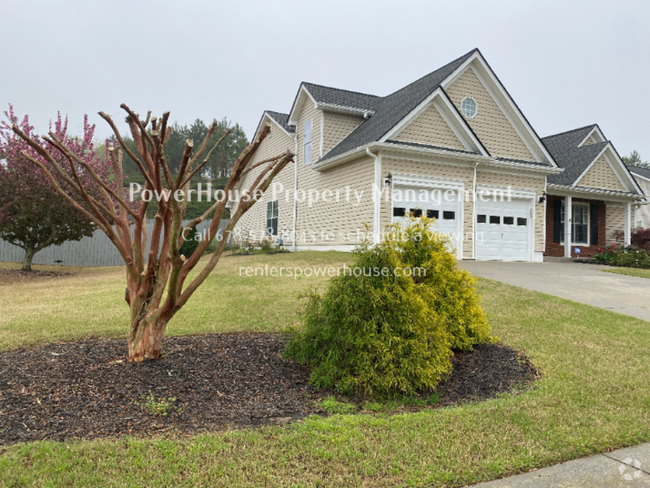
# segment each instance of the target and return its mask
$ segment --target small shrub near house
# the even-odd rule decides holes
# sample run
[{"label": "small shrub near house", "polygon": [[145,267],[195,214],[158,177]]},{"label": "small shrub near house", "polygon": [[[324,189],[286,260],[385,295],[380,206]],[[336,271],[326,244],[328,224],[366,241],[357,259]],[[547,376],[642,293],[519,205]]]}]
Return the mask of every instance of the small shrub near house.
[{"label": "small shrub near house", "polygon": [[312,383],[320,387],[336,387],[341,393],[360,393],[369,395],[406,394],[432,390],[450,373],[452,350],[471,350],[473,346],[491,340],[489,325],[480,306],[473,279],[459,267],[446,238],[432,229],[433,222],[427,219],[413,220],[405,229],[397,228],[393,237],[374,247],[367,242],[361,244],[354,252],[354,262],[348,269],[331,279],[324,293],[320,294],[313,290],[307,295],[303,330],[293,334],[284,354],[310,366]]},{"label": "small shrub near house", "polygon": [[181,246],[180,250],[180,254],[186,257],[191,256],[199,245],[201,236],[200,235],[197,228],[193,226],[193,228],[184,234],[184,240]]},{"label": "small shrub near house", "polygon": [[650,228],[634,228],[631,233],[631,244],[646,252],[650,253]]},{"label": "small shrub near house", "polygon": [[635,246],[630,246],[626,247],[616,243],[614,243],[603,248],[600,248],[594,258],[595,263],[612,265],[613,266],[635,268],[650,269],[650,254],[642,249]]}]

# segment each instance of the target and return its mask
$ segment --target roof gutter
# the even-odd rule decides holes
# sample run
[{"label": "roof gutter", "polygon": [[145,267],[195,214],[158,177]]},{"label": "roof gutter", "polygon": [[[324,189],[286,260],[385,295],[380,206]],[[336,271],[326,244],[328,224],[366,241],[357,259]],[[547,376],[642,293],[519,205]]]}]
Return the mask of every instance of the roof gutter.
[{"label": "roof gutter", "polygon": [[578,187],[548,183],[547,188],[548,194],[559,195],[571,195],[576,194],[580,196],[593,196],[608,197],[608,199],[629,200],[640,202],[648,201],[640,194],[627,192],[623,192],[612,190],[592,188]]},{"label": "roof gutter", "polygon": [[501,161],[492,156],[486,156],[477,154],[461,153],[454,151],[448,151],[441,149],[435,149],[400,145],[398,144],[386,142],[373,142],[354,149],[335,157],[315,164],[312,168],[318,171],[325,171],[342,164],[357,158],[361,154],[371,149],[382,149],[389,151],[401,153],[428,157],[437,156],[443,156],[448,159],[461,160],[465,162],[480,162],[486,167],[519,170],[544,175],[561,173],[565,169],[548,166],[542,166],[526,165],[521,163],[506,161]]},{"label": "roof gutter", "polygon": [[323,102],[317,102],[316,108],[325,111],[333,112],[351,115],[361,117],[368,118],[368,116],[374,115],[376,111],[369,109],[364,109]]}]

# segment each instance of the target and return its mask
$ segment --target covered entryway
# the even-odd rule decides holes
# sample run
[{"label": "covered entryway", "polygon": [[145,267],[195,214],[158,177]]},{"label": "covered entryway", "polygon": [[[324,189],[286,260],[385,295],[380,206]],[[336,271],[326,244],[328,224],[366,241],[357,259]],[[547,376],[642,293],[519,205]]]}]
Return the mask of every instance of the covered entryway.
[{"label": "covered entryway", "polygon": [[532,261],[533,231],[533,199],[505,197],[493,195],[487,201],[483,201],[479,198],[477,202],[475,231],[476,255],[476,260],[525,261]]}]

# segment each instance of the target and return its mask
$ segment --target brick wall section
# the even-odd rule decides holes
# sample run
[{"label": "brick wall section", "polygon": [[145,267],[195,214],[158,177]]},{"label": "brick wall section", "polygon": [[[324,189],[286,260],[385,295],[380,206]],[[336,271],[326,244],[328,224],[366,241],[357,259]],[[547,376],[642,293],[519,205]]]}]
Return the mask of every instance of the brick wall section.
[{"label": "brick wall section", "polygon": [[[546,202],[547,207],[546,216],[546,247],[545,256],[564,257],[564,245],[553,241],[554,233],[554,205],[556,200],[564,200],[564,197],[548,196]],[[594,203],[598,203],[598,244],[589,246],[578,246],[581,250],[580,257],[588,257],[597,253],[599,248],[603,248],[606,244],[606,207],[604,202],[584,199],[573,198],[573,202]],[[578,257],[574,252],[575,246],[571,246],[572,257]]]}]

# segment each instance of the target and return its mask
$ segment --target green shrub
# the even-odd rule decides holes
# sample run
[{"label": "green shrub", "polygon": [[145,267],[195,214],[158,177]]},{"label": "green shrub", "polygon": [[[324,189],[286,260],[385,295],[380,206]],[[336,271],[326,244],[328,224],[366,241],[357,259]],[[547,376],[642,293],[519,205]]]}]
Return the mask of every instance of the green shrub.
[{"label": "green shrub", "polygon": [[645,251],[634,246],[626,247],[614,243],[603,248],[600,248],[594,257],[594,261],[601,264],[608,264],[614,266],[635,268],[650,269],[650,255]]},{"label": "green shrub", "polygon": [[259,245],[260,249],[262,253],[269,254],[275,251],[275,247],[271,239],[267,237],[260,240]]},{"label": "green shrub", "polygon": [[403,266],[425,269],[426,273],[414,277],[415,282],[428,285],[417,288],[423,299],[444,318],[445,324],[450,336],[451,346],[453,350],[466,351],[471,350],[473,346],[490,341],[490,327],[484,312],[480,306],[474,278],[465,270],[461,268],[455,256],[450,250],[452,246],[448,238],[432,229],[432,221],[425,219],[413,220],[405,228],[397,225],[392,237],[395,241],[394,245],[399,249]]},{"label": "green shrub", "polygon": [[[373,247],[365,241],[354,251],[354,264],[331,279],[323,296],[312,290],[307,296],[303,331],[293,333],[284,355],[311,366],[311,382],[320,387],[335,387],[342,393],[387,394],[412,394],[418,391],[433,390],[451,370],[452,345],[464,350],[471,349],[471,345],[490,340],[488,322],[479,306],[473,282],[467,273],[459,269],[445,239],[439,234],[430,230],[432,221],[423,219],[406,228],[401,238],[389,239]],[[420,264],[427,273],[435,273],[440,276],[409,277],[404,271]],[[427,232],[427,237],[420,239],[410,230]]]},{"label": "green shrub", "polygon": [[186,233],[185,238],[181,246],[180,250],[180,254],[188,258],[192,255],[198,246],[200,242],[200,236],[198,231],[196,227],[193,227],[190,231]]}]

